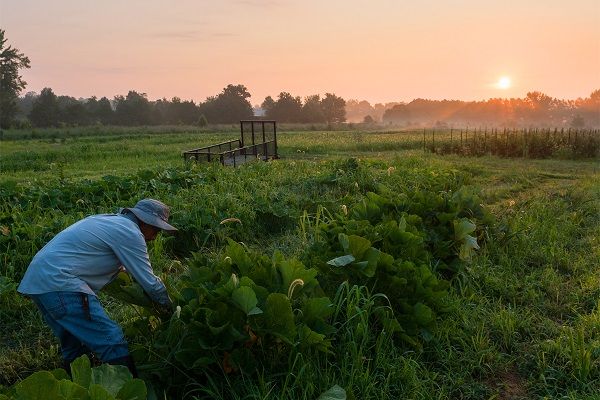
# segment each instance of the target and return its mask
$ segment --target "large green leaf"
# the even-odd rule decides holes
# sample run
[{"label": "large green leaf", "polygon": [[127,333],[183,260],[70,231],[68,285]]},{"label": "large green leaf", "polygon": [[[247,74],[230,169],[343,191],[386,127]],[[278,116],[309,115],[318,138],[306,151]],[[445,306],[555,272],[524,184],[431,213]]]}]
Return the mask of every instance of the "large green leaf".
[{"label": "large green leaf", "polygon": [[89,390],[89,400],[116,400],[114,396],[110,393],[102,386],[98,384],[91,384]]},{"label": "large green leaf", "polygon": [[235,264],[238,268],[242,276],[243,275],[248,275],[252,268],[253,264],[252,260],[248,254],[245,249],[241,244],[236,242],[231,239],[228,239],[228,244],[226,248],[225,254],[231,258],[232,264]]},{"label": "large green leaf", "polygon": [[281,252],[277,252],[273,258],[274,263],[282,278],[282,285],[279,290],[284,293],[288,292],[291,283],[299,279],[302,280],[302,285],[305,287],[316,284],[317,269],[307,269],[302,262],[295,259],[285,260]]},{"label": "large green leaf", "polygon": [[127,367],[120,365],[103,364],[92,369],[92,376],[91,383],[94,384],[100,385],[109,392],[112,396],[116,396],[122,386],[127,382],[133,379],[131,374]]},{"label": "large green leaf", "polygon": [[350,264],[355,261],[355,257],[352,255],[345,255],[333,259],[328,261],[327,264],[337,267],[342,267]]},{"label": "large green leaf", "polygon": [[82,355],[71,363],[70,367],[71,369],[72,378],[73,382],[87,389],[90,385],[92,377],[92,371],[90,361],[87,355]]},{"label": "large green leaf", "polygon": [[320,351],[325,352],[329,352],[331,347],[331,341],[327,339],[326,335],[315,332],[306,325],[302,324],[298,330],[299,342],[299,346],[309,348],[314,348]]},{"label": "large green leaf", "polygon": [[59,391],[63,397],[67,400],[87,400],[89,397],[87,389],[67,379],[59,380]]},{"label": "large green leaf", "polygon": [[453,223],[455,238],[456,241],[462,241],[467,236],[471,233],[475,231],[476,225],[466,218],[462,218],[461,220],[454,220]]},{"label": "large green leaf", "polygon": [[338,238],[339,242],[342,247],[343,251],[347,254],[352,254],[356,259],[361,260],[363,257],[365,252],[371,247],[371,243],[369,240],[357,235],[347,235],[343,233],[339,233]]},{"label": "large green leaf", "polygon": [[289,343],[293,343],[296,335],[296,329],[293,312],[289,300],[284,294],[278,293],[271,293],[267,298],[264,313],[264,317],[265,327],[267,331],[280,337]]},{"label": "large green leaf", "polygon": [[325,392],[320,395],[317,400],[346,400],[347,396],[346,395],[346,391],[338,385],[334,385],[334,386]]},{"label": "large green leaf", "polygon": [[247,315],[255,315],[263,312],[257,307],[258,301],[255,293],[253,289],[247,286],[243,286],[234,290],[232,294],[232,299],[235,304]]},{"label": "large green leaf", "polygon": [[119,391],[116,397],[119,400],[145,400],[147,395],[146,385],[143,380],[139,379],[133,379],[124,384]]},{"label": "large green leaf", "polygon": [[58,381],[65,379],[68,380],[71,380],[70,376],[68,374],[65,370],[61,368],[58,368],[51,371],[50,371]]},{"label": "large green leaf", "polygon": [[348,235],[348,250],[357,260],[362,260],[365,254],[371,247],[371,243],[369,240],[357,235]]},{"label": "large green leaf", "polygon": [[334,313],[334,309],[332,303],[329,298],[325,297],[321,297],[319,298],[310,298],[306,300],[303,304],[302,309],[302,317],[305,322],[309,325],[315,321],[324,320]]},{"label": "large green leaf", "polygon": [[364,256],[366,263],[365,267],[361,267],[361,271],[365,276],[369,277],[373,277],[376,271],[379,259],[382,253],[377,249],[371,247],[365,252]]},{"label": "large green leaf", "polygon": [[219,287],[214,290],[215,293],[219,295],[224,297],[228,297],[232,294],[234,290],[240,286],[240,281],[238,277],[235,273],[232,273],[226,283]]},{"label": "large green leaf", "polygon": [[16,389],[17,399],[22,400],[35,400],[58,399],[65,399],[60,393],[59,386],[59,381],[48,371],[40,371],[31,375],[27,378],[16,385]]},{"label": "large green leaf", "polygon": [[460,248],[459,256],[461,260],[466,261],[470,260],[475,250],[478,250],[480,248],[475,237],[467,235],[464,240]]}]

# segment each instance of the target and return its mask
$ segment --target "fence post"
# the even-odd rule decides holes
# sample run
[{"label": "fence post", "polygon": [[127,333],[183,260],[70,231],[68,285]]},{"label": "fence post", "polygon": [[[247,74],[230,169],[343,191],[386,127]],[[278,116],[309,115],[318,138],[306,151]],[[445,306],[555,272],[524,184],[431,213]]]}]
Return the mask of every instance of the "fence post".
[{"label": "fence post", "polygon": [[484,153],[487,153],[487,127],[486,125],[484,132]]}]

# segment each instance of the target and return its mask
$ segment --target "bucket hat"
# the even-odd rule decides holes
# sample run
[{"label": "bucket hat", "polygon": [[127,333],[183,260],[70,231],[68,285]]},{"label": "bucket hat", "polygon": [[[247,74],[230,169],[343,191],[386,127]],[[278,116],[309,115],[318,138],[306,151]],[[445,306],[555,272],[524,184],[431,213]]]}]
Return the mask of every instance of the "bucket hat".
[{"label": "bucket hat", "polygon": [[133,208],[125,208],[122,210],[127,210],[131,212],[139,219],[145,223],[165,231],[172,232],[177,231],[177,229],[168,223],[169,215],[169,207],[158,200],[148,198],[140,200]]}]

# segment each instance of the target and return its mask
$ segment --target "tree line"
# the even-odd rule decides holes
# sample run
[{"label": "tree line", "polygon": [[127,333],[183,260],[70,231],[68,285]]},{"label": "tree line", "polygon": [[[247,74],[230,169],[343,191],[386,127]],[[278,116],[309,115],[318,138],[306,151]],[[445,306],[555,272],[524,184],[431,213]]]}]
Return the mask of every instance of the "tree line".
[{"label": "tree line", "polygon": [[[116,96],[111,100],[105,97],[99,99],[95,96],[87,99],[77,99],[70,96],[56,95],[51,88],[44,88],[39,95],[31,91],[17,100],[17,123],[12,125],[31,125],[35,127],[80,126],[99,124],[132,126],[139,125],[172,125],[179,124],[205,126],[209,123],[220,124],[237,122],[255,117],[255,111],[248,100],[251,96],[246,87],[240,84],[234,85],[230,84],[217,95],[208,97],[205,101],[198,104],[190,100],[182,100],[177,97],[167,100],[166,98],[150,101],[146,94],[132,90],[125,96]],[[308,96],[304,102],[286,92],[282,92],[275,101],[268,96],[258,111],[262,117],[283,122],[335,123],[345,122],[345,100],[329,92],[321,99],[320,95]]]},{"label": "tree line", "polygon": [[366,101],[348,100],[346,105],[347,119],[353,122],[379,122],[396,126],[411,127],[436,126],[440,127],[461,126],[486,126],[520,128],[535,126],[540,127],[560,127],[589,128],[600,127],[600,89],[592,91],[589,97],[572,100],[557,99],[538,91],[528,92],[525,98],[494,98],[483,101],[472,101],[415,99],[408,103],[392,103],[371,105]]}]

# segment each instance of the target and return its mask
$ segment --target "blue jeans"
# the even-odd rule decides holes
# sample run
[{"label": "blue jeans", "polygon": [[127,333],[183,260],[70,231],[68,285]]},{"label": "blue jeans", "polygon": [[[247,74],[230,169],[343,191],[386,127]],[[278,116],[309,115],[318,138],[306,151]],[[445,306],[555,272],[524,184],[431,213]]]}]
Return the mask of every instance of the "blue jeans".
[{"label": "blue jeans", "polygon": [[67,362],[71,362],[78,357],[91,351],[103,362],[108,362],[129,355],[128,346],[121,327],[108,317],[96,296],[75,292],[52,292],[38,295],[30,295],[41,312],[44,319],[60,342],[63,359]]}]

